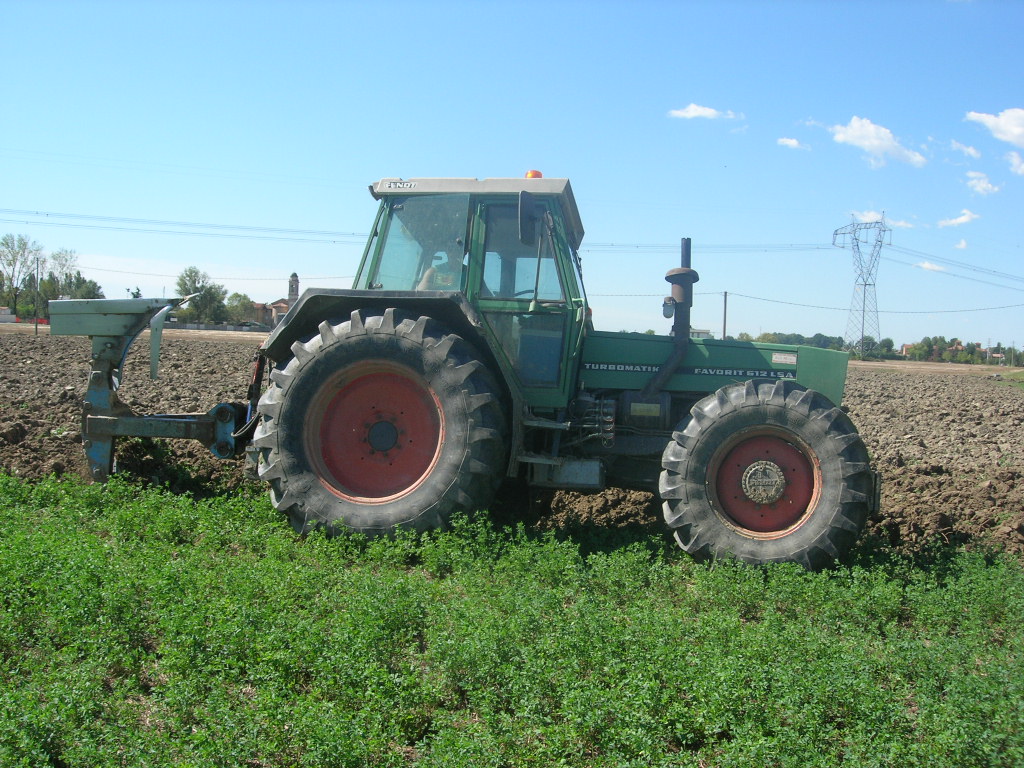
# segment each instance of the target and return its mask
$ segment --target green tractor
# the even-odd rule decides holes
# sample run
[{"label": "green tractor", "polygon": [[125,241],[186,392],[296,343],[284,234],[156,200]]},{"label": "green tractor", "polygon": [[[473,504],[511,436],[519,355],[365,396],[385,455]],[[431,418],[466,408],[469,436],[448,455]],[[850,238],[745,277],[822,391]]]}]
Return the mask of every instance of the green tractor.
[{"label": "green tractor", "polygon": [[[156,417],[128,414],[114,392],[130,339],[179,300],[52,302],[53,331],[93,336],[94,359],[82,432],[94,477],[103,480],[110,470],[115,436],[141,434],[202,439],[218,457],[246,454],[247,462],[270,487],[271,502],[301,531],[385,533],[401,528],[442,528],[455,511],[487,508],[504,480],[525,480],[531,487],[597,492],[610,485],[659,493],[667,523],[681,547],[699,559],[729,556],[751,563],[794,561],[818,569],[840,557],[855,542],[878,495],[866,448],[840,404],[845,384],[847,354],[808,347],[689,338],[694,272],[689,265],[689,242],[683,241],[682,265],[665,276],[672,287],[662,309],[673,321],[670,336],[596,331],[591,322],[578,253],[584,230],[568,179],[427,179],[382,179],[369,189],[380,205],[352,290],[308,289],[261,346],[246,405],[221,404],[207,414]],[[119,314],[102,308],[113,303],[125,306]]]}]

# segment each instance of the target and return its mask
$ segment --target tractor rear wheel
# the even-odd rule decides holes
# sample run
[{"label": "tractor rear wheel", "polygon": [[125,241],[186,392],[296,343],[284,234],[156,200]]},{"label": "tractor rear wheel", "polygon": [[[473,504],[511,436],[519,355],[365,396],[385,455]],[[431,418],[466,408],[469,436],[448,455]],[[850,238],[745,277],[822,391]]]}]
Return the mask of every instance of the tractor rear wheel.
[{"label": "tractor rear wheel", "polygon": [[755,380],[726,386],[698,402],[677,429],[664,452],[659,487],[665,518],[680,546],[700,560],[731,556],[750,563],[795,561],[810,569],[821,569],[842,556],[856,541],[865,523],[873,497],[874,483],[865,446],[850,419],[824,396],[788,380],[771,381]]},{"label": "tractor rear wheel", "polygon": [[422,530],[444,526],[455,509],[479,509],[489,504],[504,473],[506,458],[506,419],[500,389],[473,346],[435,320],[390,309],[378,312],[356,310],[346,322],[322,322],[318,335],[292,345],[293,356],[271,372],[271,384],[258,403],[260,421],[253,442],[259,453],[259,478],[270,482],[273,506],[287,514],[296,530],[303,533],[322,526],[330,534],[346,529],[374,536],[401,527]]}]

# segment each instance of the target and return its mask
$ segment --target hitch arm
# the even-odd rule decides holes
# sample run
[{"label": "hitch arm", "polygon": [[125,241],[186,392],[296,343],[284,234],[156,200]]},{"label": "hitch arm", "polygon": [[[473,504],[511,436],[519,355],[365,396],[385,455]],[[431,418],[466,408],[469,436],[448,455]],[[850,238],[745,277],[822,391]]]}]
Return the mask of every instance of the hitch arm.
[{"label": "hitch arm", "polygon": [[168,313],[192,297],[182,299],[72,300],[50,302],[51,335],[89,335],[92,344],[91,369],[83,404],[82,435],[90,476],[98,482],[106,481],[113,470],[115,438],[123,436],[134,436],[200,440],[217,458],[228,458],[236,454],[234,433],[245,417],[244,406],[221,403],[205,414],[160,415],[140,416],[118,398],[117,391],[122,380],[124,363],[132,343],[147,326],[151,329],[150,376],[156,379],[163,323]]}]

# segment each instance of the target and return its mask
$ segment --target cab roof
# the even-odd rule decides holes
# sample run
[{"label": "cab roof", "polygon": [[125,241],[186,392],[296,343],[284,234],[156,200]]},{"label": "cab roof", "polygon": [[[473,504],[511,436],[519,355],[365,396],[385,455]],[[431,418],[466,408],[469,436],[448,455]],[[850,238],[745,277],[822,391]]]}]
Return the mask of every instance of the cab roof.
[{"label": "cab roof", "polygon": [[569,180],[565,178],[490,178],[481,180],[473,178],[384,178],[370,186],[371,195],[378,200],[391,196],[443,194],[496,195],[518,194],[523,191],[539,196],[557,196],[565,218],[567,230],[574,249],[578,249],[585,233]]}]

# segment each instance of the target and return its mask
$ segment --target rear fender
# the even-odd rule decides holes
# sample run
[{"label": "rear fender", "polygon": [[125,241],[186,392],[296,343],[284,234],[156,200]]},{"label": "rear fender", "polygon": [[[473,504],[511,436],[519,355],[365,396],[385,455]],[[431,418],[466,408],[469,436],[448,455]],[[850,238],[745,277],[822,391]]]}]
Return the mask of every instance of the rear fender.
[{"label": "rear fender", "polygon": [[508,414],[512,427],[513,448],[508,472],[515,473],[517,465],[516,459],[522,439],[521,419],[515,417],[523,411],[524,401],[515,379],[504,363],[479,314],[461,292],[426,291],[408,292],[398,291],[327,289],[312,289],[305,291],[261,347],[261,353],[275,363],[282,363],[292,357],[291,346],[297,341],[306,340],[317,333],[319,325],[324,321],[343,322],[356,310],[376,310],[381,312],[390,307],[433,318],[464,338],[479,350],[488,366],[500,383],[513,410]]}]

